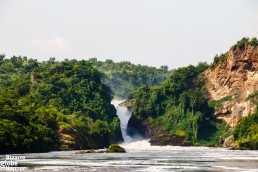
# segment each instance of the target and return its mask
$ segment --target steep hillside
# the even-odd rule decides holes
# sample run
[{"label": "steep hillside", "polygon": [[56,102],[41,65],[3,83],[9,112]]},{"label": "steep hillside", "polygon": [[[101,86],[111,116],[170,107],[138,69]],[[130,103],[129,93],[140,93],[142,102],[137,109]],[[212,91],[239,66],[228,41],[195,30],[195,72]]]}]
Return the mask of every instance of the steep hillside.
[{"label": "steep hillside", "polygon": [[208,100],[207,93],[203,86],[204,86],[205,80],[201,74],[205,70],[210,66],[206,63],[200,63],[196,66],[191,65],[173,71],[171,75],[167,80],[163,82],[162,86],[152,87],[144,86],[133,92],[133,96],[135,104],[132,116],[128,123],[128,134],[134,136],[137,132],[150,139],[151,145],[164,145],[168,144],[175,145],[198,145],[217,146],[221,144],[219,138],[227,127],[222,121],[216,120],[212,114],[212,110],[208,105]]},{"label": "steep hillside", "polygon": [[228,53],[226,58],[223,59],[219,62],[212,68],[209,69],[204,72],[204,75],[206,79],[205,86],[209,94],[211,100],[216,100],[212,102],[214,103],[219,102],[215,108],[215,116],[224,120],[233,128],[243,116],[244,117],[254,112],[256,107],[250,100],[247,100],[247,97],[253,93],[258,89],[258,46],[247,45],[241,47],[236,45],[231,48]]},{"label": "steep hillside", "polygon": [[[168,144],[175,145],[198,145],[221,146],[223,142],[227,145],[233,142],[234,136],[238,145],[244,145],[248,149],[257,149],[258,137],[256,130],[257,126],[256,118],[257,114],[258,76],[258,42],[256,38],[251,39],[243,38],[226,53],[215,56],[213,65],[201,63],[197,66],[190,66],[174,70],[169,78],[159,87],[143,87],[135,91],[133,95],[135,106],[132,116],[128,124],[128,133],[133,136],[136,130],[141,134],[149,138],[152,144],[164,145]],[[237,125],[240,119],[253,113],[257,113],[255,117],[251,117],[244,120]],[[231,136],[232,130],[236,125],[236,128]]]},{"label": "steep hillside", "polygon": [[111,143],[123,140],[122,139],[119,120],[114,106],[110,104],[111,98],[109,89],[100,82],[99,73],[88,61],[67,60],[60,62],[55,62],[53,58],[46,62],[40,63],[35,60],[24,57],[13,57],[6,60],[4,56],[0,56],[0,149],[0,153],[35,152],[40,152],[57,150],[95,148],[102,148],[106,147]]}]

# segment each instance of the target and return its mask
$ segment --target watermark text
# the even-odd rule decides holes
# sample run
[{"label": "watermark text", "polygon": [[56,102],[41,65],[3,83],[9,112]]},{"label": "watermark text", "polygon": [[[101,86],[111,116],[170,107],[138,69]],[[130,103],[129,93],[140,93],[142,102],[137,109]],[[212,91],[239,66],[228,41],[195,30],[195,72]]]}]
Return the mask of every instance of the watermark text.
[{"label": "watermark text", "polygon": [[23,161],[25,160],[25,156],[18,156],[10,155],[6,155],[5,160],[1,160],[0,163],[0,171],[8,171],[12,172],[21,171],[25,171],[26,169],[26,167],[20,167],[19,165],[19,161]]}]

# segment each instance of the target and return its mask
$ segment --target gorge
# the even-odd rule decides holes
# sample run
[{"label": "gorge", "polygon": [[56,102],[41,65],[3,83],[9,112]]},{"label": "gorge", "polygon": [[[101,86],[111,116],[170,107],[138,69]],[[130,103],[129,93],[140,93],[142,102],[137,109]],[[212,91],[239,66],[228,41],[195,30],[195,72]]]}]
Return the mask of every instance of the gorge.
[{"label": "gorge", "polygon": [[112,102],[111,102],[115,107],[117,111],[117,116],[119,117],[120,121],[120,126],[122,134],[122,135],[124,142],[129,142],[133,141],[133,138],[126,133],[128,132],[126,132],[129,119],[130,119],[132,111],[128,109],[125,106],[119,105],[125,101],[121,100],[123,101],[117,100],[112,100]]},{"label": "gorge", "polygon": [[[100,62],[95,59],[85,60],[71,60],[57,61],[53,58],[43,62],[37,62],[37,60],[19,56],[14,56],[9,59],[0,54],[0,129],[0,153],[43,152],[57,150],[94,149],[107,147],[113,143],[129,142],[145,138],[150,139],[150,144],[164,146],[168,145],[181,146],[208,146],[219,147],[223,145],[243,149],[258,149],[257,111],[258,79],[257,75],[258,57],[258,42],[256,38],[251,39],[243,38],[230,48],[229,52],[215,56],[212,65],[204,62],[195,66],[191,65],[169,71],[165,65],[159,68],[131,64],[130,62],[122,62],[116,63],[111,60]],[[117,101],[111,104],[111,100],[119,94],[121,99],[127,97],[129,103],[124,103],[129,109],[118,105]]]}]

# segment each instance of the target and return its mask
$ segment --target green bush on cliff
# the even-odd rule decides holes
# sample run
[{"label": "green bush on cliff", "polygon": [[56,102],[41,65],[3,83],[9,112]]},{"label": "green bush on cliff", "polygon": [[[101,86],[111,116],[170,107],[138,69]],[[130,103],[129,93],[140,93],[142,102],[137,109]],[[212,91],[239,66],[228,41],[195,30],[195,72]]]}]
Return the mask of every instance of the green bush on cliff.
[{"label": "green bush on cliff", "polygon": [[[249,149],[258,150],[258,108],[257,109],[255,113],[246,117],[242,118],[239,122],[235,127],[233,134],[235,141],[239,144],[239,148],[242,149]],[[256,105],[258,107],[258,101],[257,102],[258,95],[258,91],[254,91],[253,93],[248,96],[246,100],[249,101],[250,101]]]},{"label": "green bush on cliff", "polygon": [[249,38],[245,37],[240,40],[238,41],[237,42],[236,46],[241,49],[245,47],[247,44],[248,46]]},{"label": "green bush on cliff", "polygon": [[[235,51],[238,47],[240,49],[244,49],[245,47],[249,45],[254,46],[258,46],[258,42],[257,38],[253,37],[255,38],[250,39],[247,37],[243,37],[241,40],[237,41],[237,43],[232,47]],[[216,66],[216,64],[221,62],[228,57],[228,52],[224,53],[223,53],[219,55],[216,55],[213,60],[213,62],[211,66],[212,67],[214,67],[215,64]]]},{"label": "green bush on cliff", "polygon": [[0,140],[0,153],[17,152],[38,152],[54,150],[58,149],[62,143],[60,131],[67,135],[71,134],[79,139],[85,148],[94,148],[107,146],[112,142],[117,140],[121,137],[119,119],[117,118],[114,106],[110,104],[111,98],[109,88],[102,84],[100,80],[99,73],[88,61],[66,60],[57,63],[53,57],[46,61],[40,63],[35,60],[24,57],[18,57],[14,56],[9,59],[5,59],[4,55],[0,55]]},{"label": "green bush on cliff", "polygon": [[216,111],[220,108],[221,108],[223,102],[230,101],[232,100],[232,96],[226,96],[218,100],[213,100],[209,101],[208,106],[214,109],[214,111]]},{"label": "green bush on cliff", "polygon": [[258,42],[257,38],[252,38],[249,42],[250,45],[253,46],[258,46]]},{"label": "green bush on cliff", "polygon": [[212,66],[213,68],[215,64],[216,66],[216,64],[221,62],[228,57],[228,51],[227,53],[223,53],[219,55],[216,55],[213,60]]},{"label": "green bush on cliff", "polygon": [[254,46],[258,46],[258,41],[256,37],[255,39],[255,37],[250,40],[248,37],[245,37],[241,39],[242,40],[237,41],[236,45],[232,47],[237,48],[238,48],[242,49],[246,47],[248,45]]},{"label": "green bush on cliff", "polygon": [[255,114],[250,115],[247,117],[242,118],[238,124],[236,126],[233,132],[233,136],[234,136],[236,142],[239,143],[239,147],[242,149],[250,149],[257,150],[258,148],[258,112],[253,113]]}]

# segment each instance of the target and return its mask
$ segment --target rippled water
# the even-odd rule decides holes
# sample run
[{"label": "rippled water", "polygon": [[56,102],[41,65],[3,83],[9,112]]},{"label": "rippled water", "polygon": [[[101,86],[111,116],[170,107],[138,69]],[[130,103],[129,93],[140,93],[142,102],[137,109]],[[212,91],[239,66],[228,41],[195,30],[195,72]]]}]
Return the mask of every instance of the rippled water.
[{"label": "rippled water", "polygon": [[[167,146],[163,147],[157,146],[150,146],[148,142],[145,140],[131,143],[123,144],[121,145],[126,148],[127,153],[103,153],[81,154],[75,154],[75,151],[54,152],[42,153],[24,154],[26,158],[24,161],[19,162],[20,166],[28,167],[26,171],[60,171],[64,172],[69,171],[91,171],[89,172],[97,171],[115,171],[119,172],[134,171],[151,171],[155,172],[162,171],[237,171],[241,172],[248,171],[258,171],[258,151],[250,151],[230,150],[222,148],[192,147],[187,147]],[[2,155],[0,160],[4,160],[5,156]]]}]

